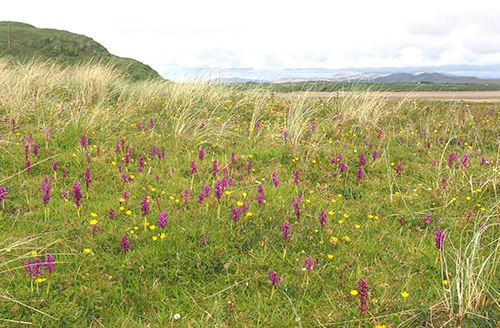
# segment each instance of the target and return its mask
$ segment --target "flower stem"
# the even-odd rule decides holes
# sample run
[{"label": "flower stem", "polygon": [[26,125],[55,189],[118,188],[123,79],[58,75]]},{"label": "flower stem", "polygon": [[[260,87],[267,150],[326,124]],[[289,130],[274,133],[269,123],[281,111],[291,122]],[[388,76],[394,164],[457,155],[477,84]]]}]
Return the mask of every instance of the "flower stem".
[{"label": "flower stem", "polygon": [[49,271],[49,276],[47,288],[47,294],[46,298],[48,299],[49,292],[50,288],[51,276]]}]

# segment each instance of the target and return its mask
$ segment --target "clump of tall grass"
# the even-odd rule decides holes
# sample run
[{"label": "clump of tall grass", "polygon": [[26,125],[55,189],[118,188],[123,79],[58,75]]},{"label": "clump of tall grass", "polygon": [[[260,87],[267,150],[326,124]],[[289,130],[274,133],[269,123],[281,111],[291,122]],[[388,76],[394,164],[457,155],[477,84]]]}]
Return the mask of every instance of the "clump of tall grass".
[{"label": "clump of tall grass", "polygon": [[95,62],[90,62],[64,68],[55,61],[39,61],[35,59],[24,62],[0,59],[0,101],[6,109],[9,116],[14,118],[32,115],[47,107],[59,107],[65,105],[71,105],[75,107],[91,107],[110,105],[114,99],[116,104],[118,94],[125,92],[126,88],[125,78],[120,71],[113,69],[110,65],[106,65]]},{"label": "clump of tall grass", "polygon": [[309,96],[307,91],[286,96],[288,106],[282,112],[284,118],[283,122],[277,121],[274,128],[280,130],[282,135],[286,132],[287,143],[294,149],[298,149],[303,141],[314,144],[316,148],[320,143],[323,135],[336,135],[340,126],[345,124],[364,127],[370,125],[377,126],[381,119],[398,111],[406,101],[402,101],[391,105],[387,97],[373,88],[367,89],[358,84],[353,83],[350,88],[325,99],[317,99]]},{"label": "clump of tall grass", "polygon": [[[157,115],[168,114],[175,117],[176,122],[173,126],[173,134],[178,137],[190,130],[196,130],[195,135],[201,133],[197,126],[199,122],[195,117],[199,118],[212,105],[218,103],[218,99],[227,89],[222,86],[196,82],[178,84],[157,79],[134,82],[127,78],[123,72],[109,64],[97,62],[87,62],[65,68],[56,61],[40,61],[35,59],[23,62],[0,59],[0,110],[6,118],[17,120],[33,116],[41,117],[47,126],[61,123],[60,116],[62,111],[70,112],[71,120],[64,120],[64,125],[75,125],[83,134],[95,128],[105,119],[120,114],[120,121],[129,121],[137,111],[148,107],[161,108]],[[210,131],[204,129],[205,135]],[[211,119],[210,114],[206,120]]]},{"label": "clump of tall grass", "polygon": [[397,106],[391,106],[388,102],[387,96],[373,88],[364,89],[358,84],[353,84],[350,88],[330,98],[328,102],[332,102],[334,106],[326,107],[330,129],[335,129],[341,124],[347,123],[361,125],[371,124],[376,125],[381,118],[398,111],[404,101],[397,102]]},{"label": "clump of tall grass", "polygon": [[[495,232],[498,231],[498,224],[494,223],[486,224],[490,217],[486,217],[484,223],[476,225],[470,242],[464,247],[460,244],[457,246],[450,241],[448,254],[442,254],[443,277],[444,281],[450,280],[450,287],[444,286],[444,298],[443,303],[451,318],[455,319],[460,323],[465,317],[478,315],[478,310],[486,304],[491,299],[495,300],[498,293],[493,286],[496,279],[492,279],[497,266],[496,260],[500,245],[499,238],[494,236]],[[489,232],[490,236],[485,235],[488,230],[494,232]],[[449,259],[454,263],[449,264]],[[448,260],[445,256],[450,255]]]}]

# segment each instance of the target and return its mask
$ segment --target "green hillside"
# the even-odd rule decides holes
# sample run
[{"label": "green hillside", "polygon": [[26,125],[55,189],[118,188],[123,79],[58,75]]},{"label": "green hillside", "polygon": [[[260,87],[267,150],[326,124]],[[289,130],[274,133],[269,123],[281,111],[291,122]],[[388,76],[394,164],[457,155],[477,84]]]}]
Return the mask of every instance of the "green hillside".
[{"label": "green hillside", "polygon": [[41,29],[25,23],[0,21],[0,56],[7,56],[13,59],[22,60],[36,58],[43,60],[58,59],[61,63],[69,65],[80,63],[83,61],[95,60],[109,62],[119,68],[123,68],[125,74],[134,80],[142,80],[154,78],[162,78],[159,74],[149,66],[133,59],[119,57],[109,53],[105,47],[86,36],[73,33],[67,31],[52,29]]}]

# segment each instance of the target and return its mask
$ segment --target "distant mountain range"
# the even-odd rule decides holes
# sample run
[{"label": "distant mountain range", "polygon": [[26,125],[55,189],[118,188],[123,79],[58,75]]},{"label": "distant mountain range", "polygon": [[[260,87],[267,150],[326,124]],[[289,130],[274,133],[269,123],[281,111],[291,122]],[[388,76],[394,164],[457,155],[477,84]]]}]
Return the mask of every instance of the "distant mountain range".
[{"label": "distant mountain range", "polygon": [[429,71],[422,71],[424,72],[406,73],[364,73],[360,74],[342,73],[335,74],[327,77],[308,78],[296,77],[290,77],[280,78],[273,81],[253,79],[243,78],[220,78],[212,79],[211,82],[220,83],[262,83],[266,84],[273,83],[281,84],[286,83],[323,82],[363,82],[384,83],[399,82],[416,83],[420,82],[425,83],[433,83],[437,84],[452,83],[485,83],[490,80],[484,80],[476,77],[466,76],[460,76]]},{"label": "distant mountain range", "polygon": [[251,83],[249,82],[257,83],[261,83],[268,84],[273,82],[271,81],[254,79],[250,79],[233,77],[231,78],[216,78],[211,80],[211,82],[218,83],[230,84],[233,83]]}]

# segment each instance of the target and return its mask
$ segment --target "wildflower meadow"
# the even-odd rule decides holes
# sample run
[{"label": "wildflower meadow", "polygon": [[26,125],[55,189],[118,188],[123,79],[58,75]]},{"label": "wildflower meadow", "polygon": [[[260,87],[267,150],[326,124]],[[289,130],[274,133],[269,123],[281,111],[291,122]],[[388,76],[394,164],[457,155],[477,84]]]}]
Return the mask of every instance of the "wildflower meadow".
[{"label": "wildflower meadow", "polygon": [[35,62],[12,64],[0,62],[0,326],[77,327],[467,327],[495,327],[500,324],[499,213],[499,111],[498,104],[385,99],[381,94],[353,89],[343,96],[319,99],[276,94],[263,87],[243,91],[227,85],[197,82],[181,83],[154,81],[130,82],[120,72],[97,64],[64,68],[51,64]]}]

